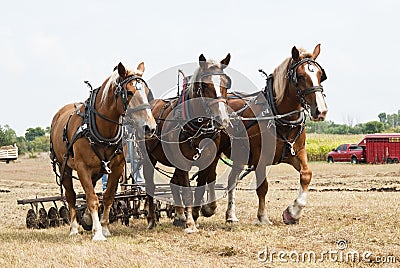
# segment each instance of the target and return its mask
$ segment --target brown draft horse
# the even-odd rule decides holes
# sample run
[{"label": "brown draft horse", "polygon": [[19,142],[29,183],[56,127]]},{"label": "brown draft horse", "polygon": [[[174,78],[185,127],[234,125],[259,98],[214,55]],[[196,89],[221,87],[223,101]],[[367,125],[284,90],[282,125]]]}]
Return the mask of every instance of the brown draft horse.
[{"label": "brown draft horse", "polygon": [[[174,225],[186,226],[185,232],[190,233],[198,231],[193,218],[198,218],[199,208],[203,201],[199,199],[207,183],[211,188],[216,179],[217,151],[219,145],[220,133],[229,123],[226,101],[227,89],[230,85],[230,78],[223,72],[230,60],[230,53],[221,62],[207,61],[203,54],[199,58],[199,66],[189,81],[186,89],[179,97],[165,100],[159,99],[153,103],[152,112],[157,121],[156,137],[146,140],[147,153],[148,157],[144,162],[144,175],[146,183],[146,189],[148,196],[148,228],[153,228],[156,224],[153,199],[154,195],[154,167],[158,161],[167,166],[176,167],[170,183],[175,206],[175,214]],[[198,184],[196,188],[193,202],[193,193],[190,187],[188,172],[193,165],[199,167]],[[213,214],[216,205],[215,200],[203,208],[203,214]],[[192,210],[193,206],[197,209]]]},{"label": "brown draft horse", "polygon": [[[51,126],[51,157],[53,161],[53,166],[58,165],[60,173],[60,179],[65,189],[65,195],[69,206],[71,219],[70,236],[77,234],[79,225],[77,221],[75,205],[76,201],[76,194],[73,187],[73,180],[72,171],[76,170],[82,186],[85,192],[87,207],[91,215],[93,236],[93,240],[106,240],[105,236],[110,236],[109,227],[109,212],[114,199],[115,192],[124,167],[124,157],[121,152],[122,120],[126,112],[130,118],[128,118],[138,130],[141,136],[150,136],[155,130],[156,124],[151,112],[147,97],[149,90],[146,83],[142,78],[144,70],[144,62],[138,64],[137,71],[127,70],[120,62],[101,87],[91,91],[89,99],[84,103],[69,104],[60,109],[54,116]],[[94,189],[97,180],[105,173],[109,173],[107,188],[103,195],[104,212],[100,222],[98,213],[99,201]]]},{"label": "brown draft horse", "polygon": [[[293,47],[291,52],[292,56],[284,60],[267,79],[267,85],[264,91],[260,92],[268,101],[270,107],[275,117],[274,123],[276,134],[272,134],[264,130],[268,128],[268,121],[253,121],[254,123],[246,126],[249,139],[250,155],[246,162],[233,160],[233,167],[229,176],[228,207],[226,213],[226,222],[238,222],[235,211],[235,189],[239,175],[245,164],[255,167],[257,186],[257,192],[259,203],[257,216],[259,224],[270,223],[266,212],[265,199],[268,189],[268,184],[266,176],[266,167],[272,164],[285,163],[292,165],[300,174],[300,187],[297,199],[283,212],[283,219],[286,224],[292,224],[297,223],[301,215],[301,211],[305,207],[308,189],[312,176],[312,172],[307,163],[307,155],[305,146],[306,134],[304,130],[305,118],[305,110],[309,110],[311,119],[315,121],[324,120],[327,113],[327,108],[322,87],[320,83],[326,79],[326,74],[320,65],[315,61],[320,53],[320,44],[318,44],[312,53]],[[228,105],[235,111],[241,110],[241,116],[245,118],[252,118],[260,116],[257,111],[248,107],[242,98],[228,98]],[[221,144],[229,143],[227,135],[222,135]],[[223,148],[224,153],[229,156],[229,148]],[[285,114],[289,115],[286,117],[275,116]]]}]

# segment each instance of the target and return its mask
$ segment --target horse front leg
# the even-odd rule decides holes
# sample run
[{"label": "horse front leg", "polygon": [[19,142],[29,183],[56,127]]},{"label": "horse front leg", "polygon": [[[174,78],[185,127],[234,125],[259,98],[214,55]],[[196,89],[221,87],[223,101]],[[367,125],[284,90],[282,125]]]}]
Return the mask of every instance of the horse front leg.
[{"label": "horse front leg", "polygon": [[293,162],[292,164],[296,170],[300,171],[300,186],[299,190],[298,195],[293,204],[287,207],[287,208],[283,213],[283,221],[287,224],[297,224],[301,216],[302,211],[306,205],[307,199],[308,188],[311,181],[312,175],[312,170],[308,167],[306,150],[304,148],[298,152],[298,156]]},{"label": "horse front leg", "polygon": [[[185,230],[186,233],[193,233],[198,231],[195,225],[192,212],[193,204],[193,193],[190,184],[189,176],[188,172],[180,169],[176,168],[172,179],[170,184],[175,206],[175,210],[174,225],[179,226],[184,225],[186,227]],[[187,211],[185,216],[184,211]],[[183,224],[183,220],[185,223]]]},{"label": "horse front leg", "polygon": [[191,188],[189,184],[188,186],[184,186],[182,189],[182,195],[183,203],[185,207],[186,215],[186,224],[185,233],[193,233],[198,232],[195,221],[194,220],[192,212],[193,210],[193,193]]},{"label": "horse front leg", "polygon": [[70,221],[70,236],[73,236],[79,233],[78,228],[79,230],[79,223],[77,222],[76,211],[75,204],[76,206],[76,192],[74,191],[72,177],[72,170],[66,166],[63,176],[62,180],[62,184],[65,189],[65,196],[69,207],[71,223]]},{"label": "horse front leg", "polygon": [[115,195],[118,185],[118,181],[122,174],[122,170],[118,169],[109,174],[107,183],[107,187],[103,195],[103,204],[104,208],[100,223],[101,223],[102,229],[102,234],[106,237],[111,236],[111,234],[109,230],[109,216],[112,204],[113,204]]},{"label": "horse front leg", "polygon": [[228,178],[228,200],[226,214],[225,212],[226,223],[238,223],[239,221],[236,215],[236,208],[235,204],[236,192],[236,188],[238,180],[238,178],[242,170],[242,168],[241,167],[237,167],[235,163],[233,163],[231,171]]},{"label": "horse front leg", "polygon": [[207,183],[208,191],[207,200],[205,200],[205,203],[201,208],[202,215],[205,217],[210,217],[215,214],[217,206],[215,187],[216,181],[216,169],[218,161],[218,158],[216,157],[211,165],[205,169],[199,172],[199,179],[200,181],[204,181]]},{"label": "horse front leg", "polygon": [[105,241],[106,239],[102,231],[102,226],[100,222],[99,215],[98,216],[99,201],[98,197],[95,192],[92,182],[90,173],[87,166],[82,164],[77,166],[77,172],[86,196],[86,203],[92,218],[93,227],[92,228],[93,236],[92,241]]},{"label": "horse front leg", "polygon": [[156,227],[157,223],[154,200],[155,193],[154,174],[154,168],[152,168],[156,165],[156,161],[151,162],[150,160],[145,160],[143,166],[143,174],[145,181],[146,194],[146,198],[145,207],[148,213],[147,216],[148,229],[152,229]]},{"label": "horse front leg", "polygon": [[266,166],[264,165],[258,165],[256,171],[256,179],[258,187],[257,188],[257,194],[259,202],[259,204],[257,214],[257,224],[261,224],[262,225],[267,223],[271,225],[272,225],[272,223],[269,219],[267,214],[266,205],[266,195],[268,191],[268,182],[266,176]]}]

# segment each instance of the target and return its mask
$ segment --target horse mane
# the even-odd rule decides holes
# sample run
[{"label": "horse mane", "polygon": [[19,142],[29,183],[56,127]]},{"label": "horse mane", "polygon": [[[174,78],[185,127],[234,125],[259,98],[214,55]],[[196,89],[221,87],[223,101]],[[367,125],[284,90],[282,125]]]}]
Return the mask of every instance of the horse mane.
[{"label": "horse mane", "polygon": [[111,87],[112,89],[113,84],[116,84],[117,78],[118,80],[119,75],[117,70],[114,70],[112,74],[110,76],[105,82],[105,85],[103,82],[103,90],[100,102],[100,105],[102,105],[104,104],[108,94],[108,90],[109,91]]},{"label": "horse mane", "polygon": [[[277,105],[279,105],[282,101],[285,95],[285,92],[289,82],[287,76],[287,74],[291,58],[290,56],[289,58],[285,59],[274,71],[273,75],[274,77],[274,81],[273,86],[275,93],[275,100]],[[298,50],[300,54],[300,59],[306,58],[308,57],[312,57],[312,53],[308,52],[304,49],[302,48],[298,48]]]}]

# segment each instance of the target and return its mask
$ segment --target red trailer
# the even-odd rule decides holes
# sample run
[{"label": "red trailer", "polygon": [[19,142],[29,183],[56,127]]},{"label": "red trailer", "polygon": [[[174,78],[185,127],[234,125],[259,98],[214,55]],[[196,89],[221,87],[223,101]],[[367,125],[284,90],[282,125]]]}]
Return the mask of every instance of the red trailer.
[{"label": "red trailer", "polygon": [[396,134],[368,134],[360,141],[359,145],[365,147],[365,158],[367,163],[399,163],[400,157],[400,133]]}]

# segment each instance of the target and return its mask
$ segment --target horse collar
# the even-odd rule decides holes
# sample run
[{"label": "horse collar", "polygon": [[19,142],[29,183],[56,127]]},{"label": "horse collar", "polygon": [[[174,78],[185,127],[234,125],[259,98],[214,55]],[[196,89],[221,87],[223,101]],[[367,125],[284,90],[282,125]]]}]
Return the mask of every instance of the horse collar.
[{"label": "horse collar", "polygon": [[299,115],[298,119],[294,120],[288,120],[283,117],[278,118],[277,115],[279,115],[276,105],[273,87],[273,76],[271,73],[266,79],[266,86],[264,90],[264,95],[271,109],[273,114],[275,117],[275,122],[279,125],[283,126],[287,126],[293,128],[297,127],[303,124],[306,121],[304,109],[302,109],[298,111]]}]

